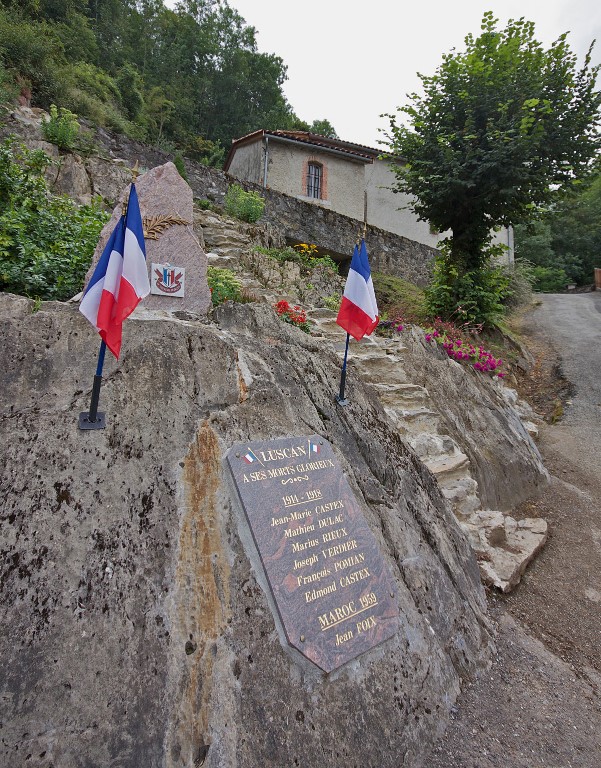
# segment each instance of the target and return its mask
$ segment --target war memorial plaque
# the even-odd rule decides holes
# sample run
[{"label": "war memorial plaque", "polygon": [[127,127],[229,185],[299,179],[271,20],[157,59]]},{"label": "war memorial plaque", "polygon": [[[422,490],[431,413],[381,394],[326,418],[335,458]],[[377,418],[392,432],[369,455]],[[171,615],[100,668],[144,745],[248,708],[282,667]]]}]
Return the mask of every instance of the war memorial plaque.
[{"label": "war memorial plaque", "polygon": [[322,670],[330,672],[392,636],[398,629],[398,611],[392,579],[377,543],[329,443],[317,435],[306,437],[292,437],[265,442],[243,443],[230,448],[227,458],[288,642]]}]

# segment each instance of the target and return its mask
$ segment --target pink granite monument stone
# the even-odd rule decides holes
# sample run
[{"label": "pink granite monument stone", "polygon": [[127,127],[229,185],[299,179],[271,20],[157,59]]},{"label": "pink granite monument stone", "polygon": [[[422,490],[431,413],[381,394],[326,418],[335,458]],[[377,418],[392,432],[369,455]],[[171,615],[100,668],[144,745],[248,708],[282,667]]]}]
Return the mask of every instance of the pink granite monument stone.
[{"label": "pink granite monument stone", "polygon": [[[170,312],[185,311],[205,315],[211,305],[211,296],[207,281],[207,257],[193,231],[193,194],[191,188],[180,175],[172,162],[150,169],[136,180],[136,186],[144,228],[147,265],[152,293],[142,301],[141,306],[147,309],[162,309]],[[86,276],[86,286],[112,231],[120,218],[124,199],[129,191],[129,185],[123,192],[110,220],[103,229],[95,252],[92,265]]]}]

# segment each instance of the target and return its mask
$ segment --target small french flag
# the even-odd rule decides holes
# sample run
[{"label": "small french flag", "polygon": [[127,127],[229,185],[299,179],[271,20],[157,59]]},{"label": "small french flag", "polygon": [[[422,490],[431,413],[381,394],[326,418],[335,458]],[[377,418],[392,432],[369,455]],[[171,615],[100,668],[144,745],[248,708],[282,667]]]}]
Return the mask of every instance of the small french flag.
[{"label": "small french flag", "polygon": [[313,455],[318,455],[320,451],[320,446],[315,443],[309,441],[309,446],[310,454]]},{"label": "small french flag", "polygon": [[378,309],[370,269],[365,242],[362,238],[360,248],[355,246],[347,279],[336,323],[357,340],[361,340],[366,335],[370,335],[379,323]]},{"label": "small french flag", "polygon": [[143,224],[135,184],[131,184],[126,214],[122,216],[113,231],[102,253],[82,299],[79,308],[82,313],[98,331],[101,337],[115,357],[119,357],[122,340],[122,323],[133,311],[139,302],[150,293],[150,285],[147,271]]},{"label": "small french flag", "polygon": [[254,453],[249,449],[247,453],[243,456],[243,460],[248,464],[255,463],[253,462],[258,461],[258,459]]}]

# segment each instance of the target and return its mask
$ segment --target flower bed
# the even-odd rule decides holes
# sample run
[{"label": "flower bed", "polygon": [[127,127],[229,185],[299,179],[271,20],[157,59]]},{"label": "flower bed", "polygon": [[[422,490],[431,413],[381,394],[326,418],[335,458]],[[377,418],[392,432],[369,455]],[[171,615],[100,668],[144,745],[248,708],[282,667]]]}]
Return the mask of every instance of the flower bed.
[{"label": "flower bed", "polygon": [[298,305],[291,306],[286,300],[281,300],[273,305],[279,317],[285,322],[295,326],[305,332],[310,334],[311,325],[307,319],[306,312]]}]

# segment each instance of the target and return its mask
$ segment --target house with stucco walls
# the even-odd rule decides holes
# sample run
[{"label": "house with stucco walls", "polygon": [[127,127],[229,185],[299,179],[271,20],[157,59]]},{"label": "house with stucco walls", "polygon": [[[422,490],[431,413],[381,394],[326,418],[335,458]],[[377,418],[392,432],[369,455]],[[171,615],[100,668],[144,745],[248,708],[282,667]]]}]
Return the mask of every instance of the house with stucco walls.
[{"label": "house with stucco walls", "polygon": [[[408,206],[409,196],[393,191],[396,179],[389,160],[381,159],[381,151],[368,147],[303,131],[259,130],[233,141],[223,169],[233,177],[275,190],[311,204],[334,211],[354,219],[435,248],[443,235],[434,231],[427,222],[419,220]],[[513,263],[513,230],[509,228],[495,232],[494,241],[502,243],[508,247],[506,262]]]}]

